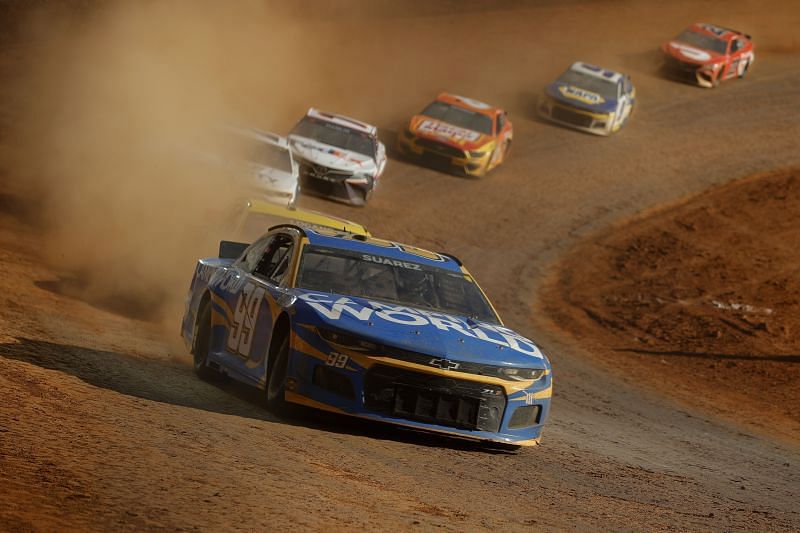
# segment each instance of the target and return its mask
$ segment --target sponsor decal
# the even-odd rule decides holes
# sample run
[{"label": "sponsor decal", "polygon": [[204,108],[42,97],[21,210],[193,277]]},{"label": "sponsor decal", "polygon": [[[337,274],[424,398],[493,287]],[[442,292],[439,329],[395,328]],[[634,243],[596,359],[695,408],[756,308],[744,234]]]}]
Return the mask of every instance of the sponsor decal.
[{"label": "sponsor decal", "polygon": [[605,99],[599,94],[576,87],[572,85],[563,85],[559,87],[559,92],[564,96],[571,99],[577,100],[590,105],[596,105],[605,102]]},{"label": "sponsor decal", "polygon": [[477,132],[457,127],[448,124],[433,120],[423,120],[416,129],[420,132],[448,139],[457,142],[473,142],[478,140],[482,136]]},{"label": "sponsor decal", "polygon": [[429,365],[445,370],[457,370],[461,365],[457,362],[445,359],[432,358],[428,363]]},{"label": "sponsor decal", "polygon": [[[360,240],[366,243],[384,248],[393,249],[428,260],[445,263],[448,260],[440,254],[411,246],[381,239],[374,237],[366,237]],[[310,230],[312,232],[322,236],[340,238],[346,240],[352,239],[352,234],[325,227],[317,227]]]},{"label": "sponsor decal", "polygon": [[219,291],[228,292],[238,292],[247,280],[246,277],[238,275],[234,270],[230,270],[225,274],[216,286]]},{"label": "sponsor decal", "polygon": [[[365,156],[360,156],[352,152],[344,151],[324,145],[319,145],[295,141],[294,143],[296,147],[299,147],[309,151],[313,157],[313,152],[317,152],[335,157],[360,167],[369,162],[369,158]],[[302,151],[300,155],[302,156]]]},{"label": "sponsor decal", "polygon": [[711,55],[707,52],[693,47],[676,42],[670,42],[670,47],[677,50],[684,56],[692,60],[699,61],[706,61],[711,59]]},{"label": "sponsor decal", "polygon": [[202,263],[198,267],[196,276],[198,280],[205,282],[207,284],[216,270],[216,268]]},{"label": "sponsor decal", "polygon": [[362,259],[365,261],[381,264],[386,264],[400,267],[412,270],[421,270],[421,266],[418,264],[396,260],[385,257],[367,254],[362,254]]},{"label": "sponsor decal", "polygon": [[337,321],[347,317],[363,322],[378,320],[402,326],[433,327],[440,331],[457,333],[464,337],[489,343],[537,358],[543,358],[542,353],[532,341],[507,328],[497,325],[468,323],[460,318],[438,312],[418,310],[414,308],[369,300],[367,307],[347,297],[335,298],[329,295],[316,293],[306,293],[298,297],[327,319]]}]

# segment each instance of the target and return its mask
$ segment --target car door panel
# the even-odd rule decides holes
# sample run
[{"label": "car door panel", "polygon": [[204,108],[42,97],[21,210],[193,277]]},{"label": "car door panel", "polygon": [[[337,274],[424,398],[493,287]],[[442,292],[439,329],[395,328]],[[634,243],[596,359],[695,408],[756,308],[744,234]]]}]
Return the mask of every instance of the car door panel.
[{"label": "car door panel", "polygon": [[271,248],[275,243],[276,235],[269,235],[250,246],[241,259],[220,276],[212,287],[212,333],[210,357],[235,379],[262,386],[265,375],[265,365],[275,321],[280,313],[279,299],[284,295],[276,283],[258,271],[267,255],[276,251]]}]

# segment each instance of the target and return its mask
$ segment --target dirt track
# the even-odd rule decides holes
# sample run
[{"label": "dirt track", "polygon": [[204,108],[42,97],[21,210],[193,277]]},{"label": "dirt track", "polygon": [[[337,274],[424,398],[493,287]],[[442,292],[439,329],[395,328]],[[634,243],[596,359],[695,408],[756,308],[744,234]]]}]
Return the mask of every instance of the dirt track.
[{"label": "dirt track", "polygon": [[[336,51],[354,60],[324,71],[325,91],[302,86],[286,117],[299,115],[309,102],[373,120],[390,135],[437,90],[446,89],[506,104],[515,126],[515,147],[507,164],[484,180],[463,180],[393,161],[371,205],[363,210],[304,198],[301,204],[362,220],[375,234],[457,254],[470,266],[510,326],[540,341],[553,360],[556,378],[555,406],[541,447],[503,454],[454,441],[320,415],[292,422],[277,420],[260,407],[253,391],[198,382],[172,330],[111,311],[107,301],[81,301],[80,285],[40,260],[42,236],[35,211],[13,194],[14,168],[3,169],[8,192],[0,197],[0,286],[4,299],[0,314],[0,526],[7,529],[104,528],[261,529],[286,525],[343,529],[347,527],[543,528],[672,529],[800,529],[797,497],[800,455],[795,445],[772,440],[657,393],[606,363],[559,329],[540,298],[543,283],[557,278],[556,262],[586,236],[639,211],[751,173],[800,164],[800,64],[795,33],[800,13],[794,2],[742,2],[723,20],[713,14],[732,10],[729,2],[624,5],[625,29],[609,34],[622,15],[615,2],[527,5],[496,11],[473,8],[458,16],[434,9],[417,17],[389,9],[337,20],[340,35],[374,24],[358,41],[337,42]],[[540,123],[531,114],[538,89],[577,57],[629,71],[637,85],[641,104],[628,128],[612,139],[600,139]],[[658,77],[653,48],[687,22],[706,19],[750,30],[762,48],[749,79],[706,92]],[[353,90],[350,80],[362,75],[365,63],[375,70]],[[491,61],[476,64],[474,39]],[[319,29],[320,20],[293,20],[301,28]],[[10,47],[4,58],[26,54]],[[698,397],[710,398],[713,391],[697,390]],[[170,298],[182,299],[183,285]]]}]

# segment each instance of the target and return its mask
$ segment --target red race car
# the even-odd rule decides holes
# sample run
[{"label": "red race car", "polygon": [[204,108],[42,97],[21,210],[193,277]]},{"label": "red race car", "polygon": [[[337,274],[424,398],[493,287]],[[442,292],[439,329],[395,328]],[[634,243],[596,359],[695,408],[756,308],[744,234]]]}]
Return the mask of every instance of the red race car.
[{"label": "red race car", "polygon": [[698,23],[690,26],[672,40],[665,43],[661,47],[666,56],[664,67],[668,73],[704,87],[715,87],[723,80],[735,77],[743,77],[754,60],[754,47],[750,36],[741,32],[705,23]]}]

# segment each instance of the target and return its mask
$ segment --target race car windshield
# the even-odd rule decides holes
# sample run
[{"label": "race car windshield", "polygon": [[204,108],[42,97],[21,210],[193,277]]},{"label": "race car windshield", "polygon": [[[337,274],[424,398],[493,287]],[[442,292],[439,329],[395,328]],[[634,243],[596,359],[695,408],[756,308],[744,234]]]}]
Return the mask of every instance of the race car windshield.
[{"label": "race car windshield", "polygon": [[571,70],[567,70],[558,80],[560,82],[577,87],[577,88],[596,93],[600,95],[606,100],[616,100],[618,96],[617,93],[617,84],[610,80]]},{"label": "race car windshield", "polygon": [[461,273],[438,268],[432,268],[417,263],[392,259],[383,256],[317,246],[306,246],[302,257],[297,283],[299,288],[378,300],[391,303],[469,317],[489,323],[499,324],[499,320],[481,291],[473,281]]},{"label": "race car windshield", "polygon": [[488,135],[492,135],[492,120],[489,116],[466,109],[451,105],[447,103],[439,101],[434,101],[423,110],[421,114],[458,127]]},{"label": "race car windshield", "polygon": [[726,54],[727,43],[720,39],[690,30],[685,30],[673,40],[687,44],[696,48],[713,51],[717,54]]},{"label": "race car windshield", "polygon": [[344,126],[306,116],[294,128],[291,133],[303,137],[313,139],[319,142],[371,157],[375,157],[376,151],[375,140],[367,134]]},{"label": "race car windshield", "polygon": [[256,164],[289,173],[292,173],[290,154],[287,149],[267,143],[259,142],[254,139],[250,148],[249,146],[247,159]]}]

